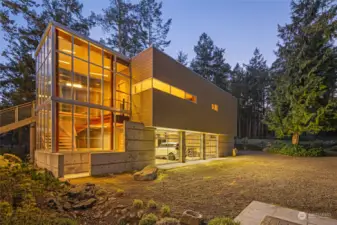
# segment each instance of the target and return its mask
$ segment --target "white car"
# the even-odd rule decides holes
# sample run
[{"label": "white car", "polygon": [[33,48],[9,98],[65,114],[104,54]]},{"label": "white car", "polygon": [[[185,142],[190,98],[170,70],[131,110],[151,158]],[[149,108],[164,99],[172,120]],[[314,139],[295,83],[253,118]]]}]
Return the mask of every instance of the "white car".
[{"label": "white car", "polygon": [[156,148],[156,158],[163,158],[171,160],[174,160],[179,158],[179,143],[175,142],[163,142],[157,147]]}]

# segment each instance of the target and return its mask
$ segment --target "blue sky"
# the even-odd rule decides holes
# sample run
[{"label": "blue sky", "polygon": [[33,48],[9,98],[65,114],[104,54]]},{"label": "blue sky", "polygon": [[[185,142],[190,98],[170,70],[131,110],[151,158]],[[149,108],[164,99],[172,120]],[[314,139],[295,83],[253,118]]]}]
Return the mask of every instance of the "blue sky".
[{"label": "blue sky", "polygon": [[[202,32],[206,32],[213,40],[216,45],[226,49],[226,59],[229,64],[233,66],[237,63],[247,63],[252,56],[255,47],[259,48],[269,65],[274,61],[275,57],[273,52],[276,48],[277,39],[277,24],[284,24],[289,22],[290,12],[290,0],[163,0],[163,18],[172,18],[172,25],[168,37],[172,44],[164,51],[175,58],[180,49],[189,55],[189,61],[195,56],[193,48]],[[109,5],[109,0],[82,0],[84,7],[83,11],[84,15],[89,15],[91,11],[98,12]],[[97,27],[92,29],[90,37],[97,40],[105,34]],[[1,32],[0,33],[0,41],[2,39]],[[131,0],[134,2],[138,0]]]}]

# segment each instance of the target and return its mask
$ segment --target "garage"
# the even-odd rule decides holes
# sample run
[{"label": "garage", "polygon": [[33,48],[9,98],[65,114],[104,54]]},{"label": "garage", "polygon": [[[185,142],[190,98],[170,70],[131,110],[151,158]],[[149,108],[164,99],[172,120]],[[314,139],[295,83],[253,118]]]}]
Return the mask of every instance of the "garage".
[{"label": "garage", "polygon": [[174,163],[179,161],[179,157],[180,153],[179,148],[179,133],[178,131],[170,130],[165,130],[157,129],[155,133],[156,138],[155,139],[155,152],[156,164],[161,164]]}]

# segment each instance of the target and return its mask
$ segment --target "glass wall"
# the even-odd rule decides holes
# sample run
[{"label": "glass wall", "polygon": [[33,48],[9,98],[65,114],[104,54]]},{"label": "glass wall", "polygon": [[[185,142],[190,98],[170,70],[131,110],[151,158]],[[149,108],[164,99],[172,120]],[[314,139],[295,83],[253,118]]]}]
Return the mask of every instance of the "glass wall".
[{"label": "glass wall", "polygon": [[[80,38],[76,36],[56,28],[56,93],[57,97],[68,100],[69,106],[62,103],[57,103],[58,119],[58,150],[61,151],[98,151],[107,150],[124,151],[124,146],[123,121],[129,119],[131,82],[129,63],[115,56],[101,47]],[[118,110],[123,111],[122,117],[118,114]]]},{"label": "glass wall", "polygon": [[51,40],[52,34],[50,29],[42,41],[40,50],[36,56],[36,105],[37,109],[38,109],[36,113],[37,117],[36,122],[36,149],[41,150],[51,151],[51,96],[52,62]]},{"label": "glass wall", "polygon": [[[100,46],[57,27],[52,27],[42,42],[36,54],[36,70],[37,110],[37,149],[51,150],[51,133],[55,131],[55,151],[96,151],[107,150],[124,151],[124,120],[129,120],[131,86],[130,67],[128,62],[112,53],[109,49],[105,49]],[[55,127],[52,129],[52,104],[55,115]],[[51,101],[52,86],[55,94]],[[55,72],[55,76],[51,75]]]}]

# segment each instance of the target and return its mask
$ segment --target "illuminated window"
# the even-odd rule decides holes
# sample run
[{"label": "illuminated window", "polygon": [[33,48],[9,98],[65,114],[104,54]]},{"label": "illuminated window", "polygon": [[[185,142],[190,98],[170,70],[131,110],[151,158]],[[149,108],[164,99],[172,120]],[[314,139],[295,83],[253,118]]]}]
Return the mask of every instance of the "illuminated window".
[{"label": "illuminated window", "polygon": [[93,63],[97,65],[102,66],[102,49],[98,47],[97,47],[94,45],[90,44],[90,63]]},{"label": "illuminated window", "polygon": [[190,101],[194,103],[197,103],[197,97],[193,95],[186,92],[185,95],[186,93],[185,98],[185,99]]},{"label": "illuminated window", "polygon": [[117,72],[125,75],[130,76],[129,64],[118,58],[117,59],[116,70]]},{"label": "illuminated window", "polygon": [[171,94],[177,97],[182,98],[184,99],[185,97],[185,92],[182,90],[178,88],[171,86]]},{"label": "illuminated window", "polygon": [[212,110],[217,111],[218,111],[218,105],[216,104],[212,104]]},{"label": "illuminated window", "polygon": [[74,52],[73,52],[76,57],[83,59],[87,61],[88,59],[88,42],[84,41],[83,40],[76,37],[74,37]]},{"label": "illuminated window", "polygon": [[132,88],[133,94],[136,94],[149,89],[152,88],[162,91],[180,98],[188,100],[194,103],[197,103],[197,96],[191,94],[186,92],[185,91],[170,85],[154,78],[150,78],[145,80],[144,80],[133,85]]},{"label": "illuminated window", "polygon": [[60,30],[57,30],[57,34],[58,38],[57,37],[58,50],[62,51],[63,52],[68,54],[72,54],[72,40],[71,35]]},{"label": "illuminated window", "polygon": [[170,93],[170,85],[167,84],[163,82],[156,79],[153,79],[153,88],[154,88],[167,93]]}]

